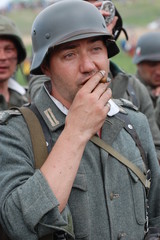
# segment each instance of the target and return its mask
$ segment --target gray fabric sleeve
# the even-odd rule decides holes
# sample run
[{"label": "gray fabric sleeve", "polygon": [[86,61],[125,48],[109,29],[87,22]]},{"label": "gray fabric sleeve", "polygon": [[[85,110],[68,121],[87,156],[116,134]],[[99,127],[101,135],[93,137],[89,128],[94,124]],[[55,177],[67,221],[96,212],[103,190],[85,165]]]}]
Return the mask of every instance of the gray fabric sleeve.
[{"label": "gray fabric sleeve", "polygon": [[0,220],[4,228],[9,234],[12,240],[20,240],[18,239],[29,240],[36,239],[45,233],[50,233],[54,228],[66,229],[66,231],[72,231],[70,226],[71,216],[68,205],[61,215],[58,209],[59,203],[50,188],[47,182],[39,170],[34,170],[34,162],[30,138],[26,124],[22,120],[20,115],[15,121],[11,119],[7,125],[0,125],[0,134],[1,138],[0,151],[0,164],[1,168],[0,175],[0,196],[1,216]]}]

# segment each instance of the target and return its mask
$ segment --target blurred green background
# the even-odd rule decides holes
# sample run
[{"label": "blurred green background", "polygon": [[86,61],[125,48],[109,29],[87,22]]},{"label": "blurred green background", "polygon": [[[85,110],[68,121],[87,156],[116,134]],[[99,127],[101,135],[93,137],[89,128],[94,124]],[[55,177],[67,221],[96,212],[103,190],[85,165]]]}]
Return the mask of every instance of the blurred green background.
[{"label": "blurred green background", "polygon": [[[121,15],[123,19],[124,26],[128,33],[131,44],[135,43],[137,39],[143,32],[150,31],[160,31],[160,0],[112,0]],[[27,49],[27,54],[30,59],[32,54],[31,39],[30,37],[31,27],[34,20],[39,11],[43,9],[40,7],[30,7],[28,8],[15,8],[11,11],[1,13],[11,18],[17,25],[19,27]],[[130,54],[122,50],[122,42],[125,38],[123,32],[117,42],[121,50],[119,54],[111,59],[116,63],[124,70],[130,73],[135,73],[136,69],[132,62],[132,58]],[[17,79],[21,84],[26,85],[27,81],[25,77],[19,69],[17,73]],[[149,28],[149,23],[156,21],[156,27]]]}]

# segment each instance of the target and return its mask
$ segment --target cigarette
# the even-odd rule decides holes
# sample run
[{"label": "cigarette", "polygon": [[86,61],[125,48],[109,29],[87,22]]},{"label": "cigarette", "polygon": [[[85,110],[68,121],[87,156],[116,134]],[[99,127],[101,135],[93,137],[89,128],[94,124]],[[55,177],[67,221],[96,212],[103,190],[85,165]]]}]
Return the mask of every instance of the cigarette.
[{"label": "cigarette", "polygon": [[100,81],[100,83],[104,83],[109,82],[107,83],[111,82],[111,79],[110,78],[105,76],[106,74],[104,70],[100,70],[99,72],[101,73],[102,77]]},{"label": "cigarette", "polygon": [[100,83],[105,83],[106,82],[105,71],[103,70],[101,70],[99,71],[102,76],[101,81],[100,79]]}]

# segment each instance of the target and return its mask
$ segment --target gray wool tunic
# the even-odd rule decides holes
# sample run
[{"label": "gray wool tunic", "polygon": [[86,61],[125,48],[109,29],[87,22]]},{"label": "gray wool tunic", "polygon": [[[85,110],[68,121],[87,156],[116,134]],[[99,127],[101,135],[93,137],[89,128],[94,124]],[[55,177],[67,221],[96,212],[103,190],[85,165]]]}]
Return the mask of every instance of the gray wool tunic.
[{"label": "gray wool tunic", "polygon": [[[90,141],[87,144],[73,186],[68,203],[62,213],[59,212],[58,207],[59,203],[40,170],[35,170],[33,153],[31,141],[27,126],[20,113],[10,112],[4,112],[0,117],[1,124],[0,125],[0,222],[12,240],[36,240],[43,236],[53,232],[58,229],[62,229],[69,234],[69,239],[84,240],[114,240],[118,239],[137,240],[142,240],[144,236],[146,217],[146,193],[144,187],[136,175],[129,169],[113,157]],[[149,226],[160,226],[160,169],[157,159],[154,145],[147,119],[143,114],[127,107],[123,108],[130,118],[131,124],[135,127],[145,151],[147,158],[148,164],[152,174],[152,181],[149,196]],[[113,117],[107,117],[102,129],[102,133],[101,137],[115,149],[135,164],[144,172],[146,170],[138,148],[136,146],[134,141],[124,128],[124,121],[115,116]],[[34,101],[41,115],[50,129],[53,143],[54,144],[64,128],[65,120],[65,115],[57,108],[43,87],[40,93]],[[51,118],[45,113],[50,113]]]}]

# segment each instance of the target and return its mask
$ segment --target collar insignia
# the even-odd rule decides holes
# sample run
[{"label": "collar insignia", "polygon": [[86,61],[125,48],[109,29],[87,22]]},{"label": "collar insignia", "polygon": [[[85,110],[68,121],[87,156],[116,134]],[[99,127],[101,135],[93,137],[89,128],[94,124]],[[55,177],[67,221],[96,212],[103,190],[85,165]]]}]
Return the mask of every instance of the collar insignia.
[{"label": "collar insignia", "polygon": [[53,127],[57,126],[59,123],[59,122],[56,118],[51,109],[52,108],[48,108],[48,109],[44,111],[44,113],[52,126]]}]

